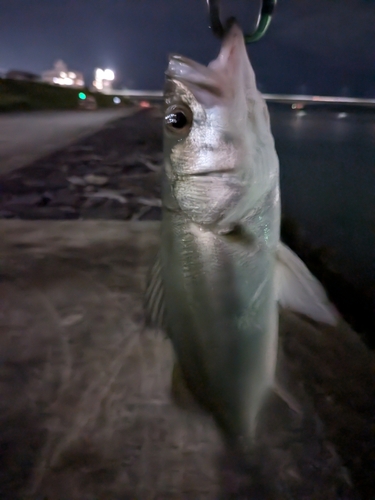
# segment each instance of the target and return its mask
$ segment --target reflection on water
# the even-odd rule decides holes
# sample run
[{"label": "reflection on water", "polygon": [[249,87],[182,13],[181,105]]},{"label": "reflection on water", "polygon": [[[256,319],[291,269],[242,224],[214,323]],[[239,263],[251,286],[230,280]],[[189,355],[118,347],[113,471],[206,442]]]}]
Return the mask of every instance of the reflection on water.
[{"label": "reflection on water", "polygon": [[375,151],[374,114],[349,110],[337,112],[326,110],[303,110],[306,114],[302,116],[300,111],[289,111],[270,105],[272,127],[280,160],[282,204],[284,214],[296,220],[302,227],[307,241],[315,245],[327,245],[335,251],[334,260],[350,279],[359,284],[369,285],[375,281],[375,232],[373,228],[375,220]]}]

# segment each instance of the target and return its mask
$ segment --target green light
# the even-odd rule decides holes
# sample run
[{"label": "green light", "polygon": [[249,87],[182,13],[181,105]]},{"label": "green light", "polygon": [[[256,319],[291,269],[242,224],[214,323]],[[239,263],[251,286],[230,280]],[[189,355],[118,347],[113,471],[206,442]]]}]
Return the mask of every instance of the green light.
[{"label": "green light", "polygon": [[82,92],[81,91],[78,95],[79,99],[84,100],[86,99],[86,94]]}]

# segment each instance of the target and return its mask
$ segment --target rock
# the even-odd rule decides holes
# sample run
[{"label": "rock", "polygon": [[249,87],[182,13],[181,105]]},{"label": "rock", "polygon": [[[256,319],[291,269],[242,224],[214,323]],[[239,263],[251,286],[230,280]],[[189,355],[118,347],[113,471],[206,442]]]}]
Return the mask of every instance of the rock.
[{"label": "rock", "polygon": [[110,199],[106,199],[103,205],[103,211],[109,214],[112,214],[110,215],[111,219],[112,217],[113,210],[124,207],[124,204],[121,204],[119,201]]},{"label": "rock", "polygon": [[49,175],[48,176],[46,180],[46,185],[48,189],[57,189],[66,187],[68,183],[66,177],[62,173],[62,172],[57,171],[55,172],[54,172]]},{"label": "rock", "polygon": [[76,144],[68,148],[68,151],[76,153],[76,152],[85,151],[85,152],[94,150],[94,147],[89,145],[78,145]]},{"label": "rock", "polygon": [[51,191],[44,191],[42,194],[43,201],[44,200],[49,201],[53,199],[54,197],[54,193]]},{"label": "rock", "polygon": [[119,165],[126,166],[124,167],[130,166],[137,162],[139,159],[139,155],[135,153],[131,153],[133,154],[126,154],[126,156],[118,157],[120,158],[115,158],[112,160],[114,164]]},{"label": "rock", "polygon": [[13,212],[6,210],[4,210],[0,209],[0,218],[6,218],[4,219],[13,218],[15,217],[15,214]]},{"label": "rock", "polygon": [[150,209],[147,212],[143,213],[143,215],[139,217],[139,220],[143,221],[148,220],[161,220],[161,218],[162,212],[160,207],[146,207]]},{"label": "rock", "polygon": [[122,206],[113,207],[109,208],[104,206],[87,208],[83,208],[81,212],[81,217],[87,220],[92,219],[101,219],[108,220],[109,218],[113,220],[126,220],[130,218],[131,213],[127,205],[120,205]]},{"label": "rock", "polygon": [[42,200],[42,196],[40,194],[30,193],[28,194],[18,195],[14,196],[7,201],[3,204],[5,207],[28,206],[35,206]]},{"label": "rock", "polygon": [[30,187],[32,188],[45,187],[46,183],[45,180],[29,178],[25,178],[21,179],[21,181],[24,186]]},{"label": "rock", "polygon": [[122,165],[122,169],[124,173],[141,173],[145,174],[149,173],[150,169],[148,169],[145,165],[143,161],[141,162],[137,162],[130,165]]},{"label": "rock", "polygon": [[58,208],[63,212],[67,214],[76,214],[77,212],[77,210],[73,207],[65,206],[60,207]]},{"label": "rock", "polygon": [[163,151],[157,151],[159,152],[155,152],[152,156],[152,161],[155,163],[161,164],[164,160],[164,155]]},{"label": "rock", "polygon": [[83,314],[81,313],[74,313],[65,317],[60,321],[60,325],[64,327],[70,327],[80,322],[83,318]]},{"label": "rock", "polygon": [[[154,170],[153,159],[139,153],[138,151],[134,153],[121,158],[114,161],[114,164],[119,165],[123,168],[125,172],[133,171],[146,173],[150,170]],[[145,164],[150,163],[150,168]]]},{"label": "rock", "polygon": [[130,179],[127,182],[126,176],[122,176],[119,181],[117,185],[121,190],[121,191],[126,190],[134,196],[143,198],[142,197],[146,198],[150,194],[150,190],[147,187],[147,183],[146,176],[144,176],[144,179],[139,181]]},{"label": "rock", "polygon": [[141,153],[136,153],[123,158],[118,163],[122,164],[123,167],[136,167],[137,165],[142,166],[146,166],[149,170],[157,172],[161,170],[161,162],[159,157],[152,156],[152,157],[140,154]]},{"label": "rock", "polygon": [[117,168],[113,166],[101,165],[95,167],[95,174],[98,175],[106,176],[110,178],[111,178],[117,175],[118,173],[118,169],[115,169]]},{"label": "rock", "polygon": [[103,206],[105,202],[105,198],[99,198],[87,197],[85,201],[82,203],[81,207],[82,213],[87,209],[95,208],[96,209]]},{"label": "rock", "polygon": [[146,206],[153,207],[161,207],[161,201],[160,199],[152,198],[137,197],[136,200],[138,203]]},{"label": "rock", "polygon": [[108,190],[101,190],[99,191],[94,193],[90,193],[86,194],[87,197],[94,198],[103,198],[111,200],[115,200],[123,204],[127,202],[127,199],[116,191]]},{"label": "rock", "polygon": [[29,188],[22,183],[19,178],[8,178],[4,176],[0,180],[0,200],[6,194],[12,194],[10,195],[29,193]]},{"label": "rock", "polygon": [[58,206],[62,205],[71,206],[75,206],[80,198],[79,194],[69,189],[64,189],[56,191],[55,193],[49,193],[50,199],[49,206]]},{"label": "rock", "polygon": [[137,220],[141,220],[145,215],[145,214],[151,210],[151,207],[147,206],[143,206],[140,210],[132,215],[131,220],[135,221]]},{"label": "rock", "polygon": [[27,220],[42,220],[51,219],[55,220],[74,219],[78,219],[78,214],[75,210],[69,207],[64,207],[70,210],[74,210],[73,212],[68,212],[58,207],[52,207],[48,206],[42,207],[38,207],[18,206],[17,210],[13,210],[14,218],[19,218]]},{"label": "rock", "polygon": [[68,182],[76,186],[84,186],[86,185],[86,181],[81,177],[75,176],[70,176],[72,177],[68,177],[67,180]]},{"label": "rock", "polygon": [[97,185],[98,186],[102,186],[108,183],[109,179],[107,176],[102,176],[93,174],[89,174],[84,176],[84,180],[85,180],[87,184]]},{"label": "rock", "polygon": [[79,158],[81,162],[101,162],[103,159],[103,157],[96,154],[87,154],[89,155],[85,155]]},{"label": "rock", "polygon": [[93,171],[92,167],[91,167],[86,164],[76,160],[77,159],[72,159],[70,163],[70,169],[69,171],[78,177],[84,177],[87,173],[91,173]]},{"label": "rock", "polygon": [[161,168],[161,165],[155,164],[147,160],[145,160],[144,163],[150,170],[155,172],[159,172]]}]

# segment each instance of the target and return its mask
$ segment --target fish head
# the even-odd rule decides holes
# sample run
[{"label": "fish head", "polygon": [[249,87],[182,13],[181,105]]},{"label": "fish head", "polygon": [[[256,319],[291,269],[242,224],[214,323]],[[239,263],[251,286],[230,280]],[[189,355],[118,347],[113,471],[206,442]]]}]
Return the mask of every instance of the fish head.
[{"label": "fish head", "polygon": [[[194,221],[203,224],[211,224],[223,219],[237,217],[236,210],[247,211],[265,190],[271,178],[278,174],[278,164],[271,132],[267,107],[256,86],[255,76],[248,57],[242,31],[235,23],[225,37],[218,57],[207,66],[178,55],[170,56],[166,77],[164,105],[164,142],[165,172],[169,195],[178,206],[183,211]],[[267,148],[272,151],[267,155]]]}]

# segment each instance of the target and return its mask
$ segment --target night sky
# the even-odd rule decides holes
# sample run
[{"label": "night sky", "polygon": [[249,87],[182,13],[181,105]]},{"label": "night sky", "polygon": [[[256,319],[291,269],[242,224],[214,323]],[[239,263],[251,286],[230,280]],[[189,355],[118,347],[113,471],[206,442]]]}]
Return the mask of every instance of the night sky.
[{"label": "night sky", "polygon": [[[0,0],[0,72],[12,69],[22,69],[38,73],[51,68],[56,59],[63,59],[72,70],[83,71],[87,84],[92,83],[94,67],[108,67],[114,70],[117,76],[116,86],[144,89],[162,89],[168,53],[178,52],[204,63],[216,57],[220,42],[215,39],[208,26],[206,0]],[[255,69],[260,89],[264,92],[297,93],[375,97],[375,0],[279,0],[271,26],[265,38],[249,47],[249,53]],[[224,15],[236,15],[242,27],[250,29],[256,18],[259,0],[222,0]]]}]

